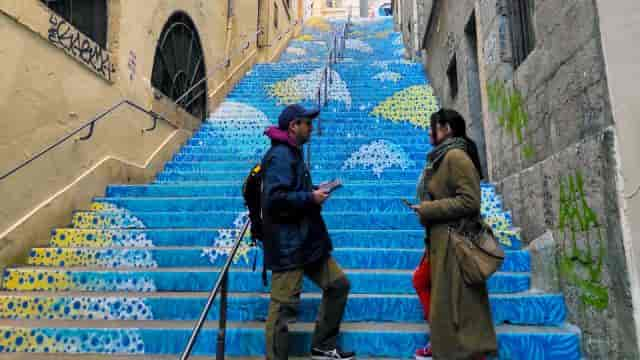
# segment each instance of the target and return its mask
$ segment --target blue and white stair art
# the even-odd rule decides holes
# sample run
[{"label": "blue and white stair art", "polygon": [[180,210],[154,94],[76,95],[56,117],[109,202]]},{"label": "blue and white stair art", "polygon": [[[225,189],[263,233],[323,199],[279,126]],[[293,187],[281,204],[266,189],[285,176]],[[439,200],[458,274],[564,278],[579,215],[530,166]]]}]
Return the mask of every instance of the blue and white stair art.
[{"label": "blue and white stair art", "polygon": [[[260,159],[269,143],[261,132],[275,121],[285,104],[295,101],[311,105],[327,51],[323,41],[330,37],[316,29],[306,29],[302,38],[293,41],[279,63],[256,65],[180,152],[165,167],[152,184],[135,186],[109,185],[105,197],[96,198],[91,209],[75,212],[70,227],[53,229],[49,247],[32,249],[27,266],[6,268],[3,277],[4,292],[0,296],[0,352],[103,354],[138,354],[142,357],[180,354],[200,312],[246,216],[241,196],[241,183],[251,166]],[[334,255],[350,277],[353,291],[347,306],[340,343],[344,348],[356,350],[360,357],[407,358],[428,340],[429,330],[412,287],[411,275],[423,252],[423,230],[399,199],[414,197],[416,183],[430,147],[426,130],[428,116],[438,105],[421,65],[397,57],[403,51],[399,33],[393,32],[391,21],[357,22],[346,45],[344,61],[334,67],[329,102],[321,115],[322,136],[316,136],[311,144],[313,177],[318,182],[340,176],[346,184],[326,205],[324,212],[336,249]],[[492,184],[482,184],[482,214],[494,228],[508,255],[502,268],[489,282],[491,307],[498,332],[501,359],[580,359],[580,330],[565,323],[566,311],[563,295],[538,292],[531,288],[529,252],[521,247],[520,234]],[[259,357],[264,355],[263,322],[267,315],[268,290],[263,287],[260,271],[262,262],[260,250],[246,243],[234,260],[229,285],[227,352],[228,357]],[[318,289],[306,282],[299,322],[293,328],[295,355],[308,353],[312,326],[320,299]],[[216,322],[207,325],[194,349],[197,356],[215,354]],[[217,320],[218,309],[212,309],[209,320]]]}]

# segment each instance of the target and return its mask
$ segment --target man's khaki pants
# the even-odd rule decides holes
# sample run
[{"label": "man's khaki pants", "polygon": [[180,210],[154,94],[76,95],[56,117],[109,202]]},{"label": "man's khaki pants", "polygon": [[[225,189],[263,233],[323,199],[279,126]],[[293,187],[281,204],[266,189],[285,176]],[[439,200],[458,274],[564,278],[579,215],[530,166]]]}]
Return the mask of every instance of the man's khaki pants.
[{"label": "man's khaki pants", "polygon": [[295,322],[298,312],[304,276],[308,277],[323,291],[322,300],[315,326],[311,347],[323,350],[330,350],[335,349],[341,323],[348,296],[350,285],[343,271],[331,256],[327,259],[300,269],[283,272],[272,273],[271,299],[266,327],[266,353],[269,360],[279,360],[288,359],[289,345],[289,324]]}]

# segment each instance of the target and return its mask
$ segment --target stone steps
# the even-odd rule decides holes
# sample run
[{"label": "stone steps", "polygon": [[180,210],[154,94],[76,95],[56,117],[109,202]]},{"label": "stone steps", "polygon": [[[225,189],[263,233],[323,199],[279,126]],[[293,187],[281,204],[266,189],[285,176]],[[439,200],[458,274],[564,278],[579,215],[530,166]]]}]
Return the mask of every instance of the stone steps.
[{"label": "stone steps", "polygon": [[[210,267],[185,268],[130,269],[127,270],[88,268],[17,267],[4,269],[4,289],[11,291],[133,291],[141,292],[164,291],[192,292],[190,291],[210,291],[219,274],[218,269]],[[351,294],[415,294],[411,280],[413,271],[407,270],[347,269],[345,271],[351,282]],[[490,293],[517,293],[530,290],[530,273],[510,273],[496,272],[488,282],[487,286]],[[260,269],[253,270],[233,267],[229,274],[229,289],[233,292],[261,292],[265,290],[260,274]],[[319,290],[306,279],[303,291],[316,292]]]},{"label": "stone steps", "polygon": [[[3,321],[0,326],[5,343],[12,346],[3,347],[4,351],[27,350],[42,348],[38,344],[54,343],[49,352],[85,352],[102,353],[116,348],[121,353],[138,351],[148,355],[180,354],[191,332],[192,322],[174,321],[127,322],[121,321],[69,321],[65,322],[51,321]],[[497,327],[501,359],[579,359],[579,332],[575,327],[569,326],[546,328],[503,325]],[[403,323],[343,323],[341,341],[345,348],[358,349],[359,357],[407,357],[413,353],[413,349],[428,340],[429,326]],[[226,343],[226,356],[264,356],[264,332],[262,323],[244,323],[228,323]],[[292,356],[308,354],[313,323],[291,324],[291,336]],[[217,331],[214,323],[204,328],[194,349],[194,355],[214,355]],[[56,339],[67,339],[67,346],[59,346]],[[22,337],[21,345],[14,344],[17,337]],[[106,341],[111,347],[105,348]]]},{"label": "stone steps", "polygon": [[[132,293],[125,297],[120,293],[96,292],[24,292],[16,293],[6,292],[0,294],[0,319],[17,320],[141,320],[149,321],[197,320],[207,300],[208,293],[161,292],[145,293]],[[560,326],[564,323],[566,315],[563,296],[556,294],[546,294],[531,292],[491,295],[490,299],[494,321],[498,325],[503,324],[541,326]],[[360,294],[352,294],[348,300],[344,321],[355,322],[425,323],[418,298],[414,295]],[[264,321],[268,315],[269,293],[230,293],[228,300],[228,320],[235,322],[257,322]],[[299,322],[313,322],[316,318],[321,298],[319,293],[305,293],[301,298]],[[209,321],[219,319],[219,301],[216,301],[208,317]]]},{"label": "stone steps", "polygon": [[[74,267],[125,268],[204,267],[208,266],[222,267],[227,258],[228,248],[213,248],[214,239],[210,239],[210,247],[189,247],[185,246],[145,248],[65,248],[53,247],[32,249],[28,261],[29,265],[39,266],[64,267],[70,268]],[[419,248],[406,249],[398,248],[377,248],[375,243],[371,242],[367,248],[345,248],[335,244],[336,248],[333,255],[344,268],[356,268],[360,267],[369,269],[392,270],[413,270],[420,261],[424,253],[423,249]],[[524,250],[507,251],[507,255],[500,271],[511,272],[530,272],[530,260],[528,251]],[[238,258],[234,268],[245,267],[249,268],[255,263],[258,269],[262,268],[262,251],[257,248],[253,248],[244,256]]]}]

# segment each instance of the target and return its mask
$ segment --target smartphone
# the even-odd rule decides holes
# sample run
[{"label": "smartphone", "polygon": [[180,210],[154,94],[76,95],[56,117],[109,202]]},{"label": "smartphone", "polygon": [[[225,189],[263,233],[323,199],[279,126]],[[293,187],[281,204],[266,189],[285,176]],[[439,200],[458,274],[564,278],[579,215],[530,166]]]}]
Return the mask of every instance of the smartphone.
[{"label": "smartphone", "polygon": [[401,199],[401,200],[407,207],[411,208],[415,205],[413,204],[406,199],[404,198]]},{"label": "smartphone", "polygon": [[328,192],[329,193],[331,193],[336,190],[343,186],[340,180],[336,179],[322,185],[320,188]]}]

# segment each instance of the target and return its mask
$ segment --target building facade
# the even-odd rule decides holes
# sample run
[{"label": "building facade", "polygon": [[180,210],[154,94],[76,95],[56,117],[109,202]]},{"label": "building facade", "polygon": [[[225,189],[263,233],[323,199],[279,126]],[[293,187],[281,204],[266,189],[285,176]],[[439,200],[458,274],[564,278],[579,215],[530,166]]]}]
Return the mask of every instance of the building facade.
[{"label": "building facade", "polygon": [[31,247],[45,244],[51,227],[68,225],[72,209],[87,208],[92,197],[100,195],[108,183],[144,182],[150,180],[239,79],[257,62],[270,60],[279,55],[289,41],[300,29],[304,13],[303,0],[240,0],[218,1],[184,0],[93,0],[79,1],[22,0],[0,2],[0,63],[3,68],[0,80],[0,173],[4,174],[38,152],[124,99],[163,116],[154,127],[150,116],[124,105],[99,120],[88,139],[89,128],[0,181],[0,266],[22,261]]},{"label": "building facade", "polygon": [[640,105],[630,98],[635,91],[632,80],[638,73],[640,50],[629,46],[640,32],[640,5],[632,0],[611,4],[602,1],[468,0],[397,0],[395,21],[411,54],[424,63],[442,106],[456,109],[466,117],[471,136],[478,141],[484,155],[483,163],[489,179],[499,185],[506,207],[513,209],[513,217],[534,255],[535,275],[533,286],[546,290],[562,291],[566,295],[570,321],[582,329],[585,355],[591,359],[638,359],[639,263],[636,259],[640,242],[640,206],[637,194],[640,173],[638,169],[638,124],[632,120],[640,115]]}]

